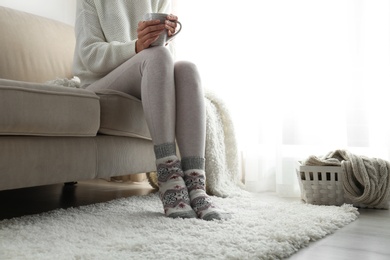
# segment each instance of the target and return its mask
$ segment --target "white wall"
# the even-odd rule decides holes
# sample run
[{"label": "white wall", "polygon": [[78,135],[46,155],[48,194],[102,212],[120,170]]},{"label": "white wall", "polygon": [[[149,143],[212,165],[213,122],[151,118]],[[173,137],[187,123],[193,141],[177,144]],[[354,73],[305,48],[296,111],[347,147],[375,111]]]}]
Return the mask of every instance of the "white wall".
[{"label": "white wall", "polygon": [[61,21],[74,26],[76,3],[77,0],[0,0],[0,6],[8,7],[11,8],[31,13]]},{"label": "white wall", "polygon": [[[74,25],[76,4],[77,0],[0,0],[0,6],[8,7],[19,10],[35,14],[53,19],[58,20],[71,25]],[[173,8],[175,11],[178,4],[179,0],[172,0]]]}]

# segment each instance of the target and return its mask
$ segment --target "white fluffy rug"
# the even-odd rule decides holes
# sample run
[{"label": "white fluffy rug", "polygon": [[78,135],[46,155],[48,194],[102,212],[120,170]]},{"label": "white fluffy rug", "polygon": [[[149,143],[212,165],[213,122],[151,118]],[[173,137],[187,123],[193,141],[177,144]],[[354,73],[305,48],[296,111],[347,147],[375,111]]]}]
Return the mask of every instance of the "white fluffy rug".
[{"label": "white fluffy rug", "polygon": [[299,203],[281,203],[261,202],[258,198],[247,195],[225,199],[214,197],[214,201],[224,210],[234,212],[230,220],[208,222],[196,219],[171,219],[163,216],[161,203],[155,194],[116,200],[109,202],[76,208],[57,210],[43,214],[0,221],[0,259],[143,259],[281,259],[289,256],[312,241],[318,240],[355,220],[358,214],[357,209],[350,206],[316,206]]}]

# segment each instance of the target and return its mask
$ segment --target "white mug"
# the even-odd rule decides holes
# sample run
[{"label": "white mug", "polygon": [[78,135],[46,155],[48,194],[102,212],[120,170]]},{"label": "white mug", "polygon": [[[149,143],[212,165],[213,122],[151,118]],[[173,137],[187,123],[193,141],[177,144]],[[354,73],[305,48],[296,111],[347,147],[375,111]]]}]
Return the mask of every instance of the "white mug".
[{"label": "white mug", "polygon": [[[168,32],[169,31],[165,30],[162,32],[157,40],[150,45],[153,46],[165,46],[167,42],[171,41],[181,30],[182,28],[182,24],[178,21],[175,22],[181,26],[178,27],[180,27],[173,35],[169,36],[168,37]],[[167,19],[168,14],[162,13],[148,13],[144,15],[144,20],[148,21],[149,20],[160,20],[161,25],[162,24],[165,24],[165,20]]]}]

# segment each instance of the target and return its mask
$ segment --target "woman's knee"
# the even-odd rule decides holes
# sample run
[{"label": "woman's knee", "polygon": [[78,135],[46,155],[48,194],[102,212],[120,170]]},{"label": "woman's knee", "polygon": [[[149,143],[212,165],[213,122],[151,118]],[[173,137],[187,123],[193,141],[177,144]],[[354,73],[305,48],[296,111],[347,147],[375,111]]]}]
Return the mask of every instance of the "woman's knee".
[{"label": "woman's knee", "polygon": [[190,87],[201,87],[201,82],[199,74],[197,67],[194,63],[187,61],[180,61],[175,63],[174,69],[175,77],[175,81],[180,84],[180,82],[187,83],[193,83],[191,84],[183,84],[186,85],[190,85]]},{"label": "woman's knee", "polygon": [[145,61],[152,65],[165,66],[163,65],[169,66],[173,66],[173,60],[172,55],[167,47],[159,46],[158,47],[154,47],[144,50],[146,56]]},{"label": "woman's knee", "polygon": [[191,93],[189,94],[194,97],[197,96],[203,96],[203,88],[201,83],[201,79],[196,65],[194,63],[186,61],[180,61],[175,63],[175,82],[178,93],[179,92]]},{"label": "woman's knee", "polygon": [[194,63],[187,61],[179,61],[175,63],[175,74],[182,75],[194,75],[198,76],[198,71],[197,67]]}]

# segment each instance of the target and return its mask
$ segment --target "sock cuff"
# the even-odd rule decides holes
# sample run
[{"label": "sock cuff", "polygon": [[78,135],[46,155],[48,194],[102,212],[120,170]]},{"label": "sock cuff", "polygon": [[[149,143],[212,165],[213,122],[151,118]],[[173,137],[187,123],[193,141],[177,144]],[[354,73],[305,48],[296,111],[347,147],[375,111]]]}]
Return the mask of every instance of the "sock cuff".
[{"label": "sock cuff", "polygon": [[176,155],[176,147],[175,143],[163,143],[165,144],[156,145],[154,146],[154,150],[156,158],[157,159],[158,159],[174,155]]},{"label": "sock cuff", "polygon": [[205,170],[205,158],[199,157],[185,157],[181,159],[182,166],[182,170],[184,171],[188,170],[193,169]]}]

